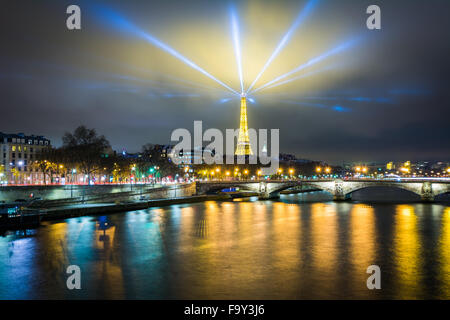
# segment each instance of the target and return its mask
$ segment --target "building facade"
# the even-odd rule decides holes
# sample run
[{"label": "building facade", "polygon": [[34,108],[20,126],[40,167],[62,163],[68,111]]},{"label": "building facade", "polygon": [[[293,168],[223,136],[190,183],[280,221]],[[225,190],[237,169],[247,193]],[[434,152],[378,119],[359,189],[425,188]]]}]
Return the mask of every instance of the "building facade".
[{"label": "building facade", "polygon": [[0,132],[0,183],[5,184],[37,184],[41,183],[43,178],[41,173],[32,165],[36,159],[36,155],[43,149],[51,146],[50,140],[42,136],[38,136],[32,135],[28,136],[22,133],[14,134],[7,134]]}]

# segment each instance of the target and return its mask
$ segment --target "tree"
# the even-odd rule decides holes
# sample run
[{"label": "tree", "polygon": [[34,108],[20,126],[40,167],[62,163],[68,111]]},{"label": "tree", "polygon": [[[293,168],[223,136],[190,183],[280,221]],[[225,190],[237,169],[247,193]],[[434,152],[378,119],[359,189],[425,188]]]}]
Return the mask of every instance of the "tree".
[{"label": "tree", "polygon": [[3,183],[3,181],[7,181],[6,173],[5,171],[5,167],[4,165],[0,165],[0,183]]},{"label": "tree", "polygon": [[43,174],[44,184],[48,183],[47,182],[47,175],[49,176],[51,184],[53,181],[53,174],[57,172],[58,168],[58,163],[61,163],[63,155],[59,149],[56,149],[49,147],[43,149],[36,155],[36,159],[32,165],[36,169]]},{"label": "tree", "polygon": [[150,144],[147,144],[142,147],[142,156],[137,162],[137,167],[140,174],[147,176],[151,174],[156,177],[157,176],[164,176],[180,174],[182,173],[178,166],[172,163],[169,158],[163,156],[162,149],[161,151],[162,146]]},{"label": "tree", "polygon": [[106,153],[110,146],[109,142],[103,135],[99,136],[95,129],[89,129],[84,126],[80,126],[72,133],[66,132],[63,137],[63,152],[68,158],[69,165],[78,166],[79,170],[87,176],[89,181],[91,180],[91,176],[102,171],[105,157],[107,157]]}]

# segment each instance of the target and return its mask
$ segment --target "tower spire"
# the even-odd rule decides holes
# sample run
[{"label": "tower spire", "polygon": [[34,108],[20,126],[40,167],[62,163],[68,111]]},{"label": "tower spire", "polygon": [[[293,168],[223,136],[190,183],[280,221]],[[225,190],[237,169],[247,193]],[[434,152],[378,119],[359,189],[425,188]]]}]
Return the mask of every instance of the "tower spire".
[{"label": "tower spire", "polygon": [[240,126],[238,140],[235,155],[253,155],[251,148],[248,131],[247,112],[247,107],[245,94],[242,94],[241,97],[240,120]]}]

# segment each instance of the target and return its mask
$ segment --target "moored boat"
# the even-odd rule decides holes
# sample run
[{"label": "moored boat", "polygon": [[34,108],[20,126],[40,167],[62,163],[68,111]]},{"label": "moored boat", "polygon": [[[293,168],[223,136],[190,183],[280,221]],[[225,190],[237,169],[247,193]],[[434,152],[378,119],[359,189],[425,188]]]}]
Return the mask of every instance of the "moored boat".
[{"label": "moored boat", "polygon": [[18,203],[8,203],[4,204],[0,204],[0,228],[5,229],[12,229],[33,227],[39,225],[41,216],[39,210],[31,209],[22,206]]}]

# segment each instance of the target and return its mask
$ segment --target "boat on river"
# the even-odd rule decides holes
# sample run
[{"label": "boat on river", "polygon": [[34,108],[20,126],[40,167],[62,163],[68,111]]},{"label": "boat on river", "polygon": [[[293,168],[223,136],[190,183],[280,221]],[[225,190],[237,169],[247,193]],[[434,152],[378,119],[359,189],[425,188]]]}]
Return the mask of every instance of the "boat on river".
[{"label": "boat on river", "polygon": [[40,210],[27,208],[23,202],[17,201],[10,203],[0,203],[0,229],[13,229],[33,227],[39,225],[41,219],[41,215]]}]

